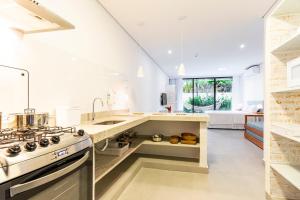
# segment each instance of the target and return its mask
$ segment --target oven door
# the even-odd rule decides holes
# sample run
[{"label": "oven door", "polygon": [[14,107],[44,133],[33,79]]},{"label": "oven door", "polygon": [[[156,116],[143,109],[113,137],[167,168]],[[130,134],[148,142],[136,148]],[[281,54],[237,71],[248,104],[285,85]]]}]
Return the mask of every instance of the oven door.
[{"label": "oven door", "polygon": [[93,185],[92,176],[92,157],[90,154],[93,152],[89,149],[85,149],[62,160],[56,162],[50,165],[15,179],[0,185],[0,199],[13,200],[22,200],[26,199],[35,200],[85,200],[92,199],[92,183]]}]

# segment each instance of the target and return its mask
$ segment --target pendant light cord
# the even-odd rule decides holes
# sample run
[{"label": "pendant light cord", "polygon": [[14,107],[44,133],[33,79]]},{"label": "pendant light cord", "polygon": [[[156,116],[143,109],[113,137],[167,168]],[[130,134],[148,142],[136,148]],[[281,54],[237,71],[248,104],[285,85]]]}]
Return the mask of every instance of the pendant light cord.
[{"label": "pendant light cord", "polygon": [[185,21],[186,16],[181,16],[183,17],[178,18],[180,25],[180,45],[181,50],[180,55],[181,53],[180,58],[180,62],[181,62],[178,69],[178,72],[177,72],[179,76],[184,76],[185,74],[185,68],[183,62],[184,57],[183,54],[183,29],[184,31],[183,27],[184,29],[183,24],[184,19]]},{"label": "pendant light cord", "polygon": [[183,32],[181,28],[181,64],[183,63],[183,33],[182,32]]},{"label": "pendant light cord", "polygon": [[183,28],[182,21],[180,21],[181,23],[181,30],[180,37],[181,45],[180,43],[181,47],[181,57],[180,60],[181,58],[180,62],[182,62],[179,64],[183,64]]}]

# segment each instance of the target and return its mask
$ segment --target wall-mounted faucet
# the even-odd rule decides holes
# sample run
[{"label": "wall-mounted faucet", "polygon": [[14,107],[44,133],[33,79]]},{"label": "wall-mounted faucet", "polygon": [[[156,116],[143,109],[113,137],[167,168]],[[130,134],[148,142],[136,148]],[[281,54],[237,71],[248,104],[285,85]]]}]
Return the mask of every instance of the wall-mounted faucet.
[{"label": "wall-mounted faucet", "polygon": [[104,107],[104,103],[102,98],[94,98],[93,102],[92,111],[92,119],[94,122],[95,118],[95,102],[98,100],[102,101],[101,102],[102,107]]}]

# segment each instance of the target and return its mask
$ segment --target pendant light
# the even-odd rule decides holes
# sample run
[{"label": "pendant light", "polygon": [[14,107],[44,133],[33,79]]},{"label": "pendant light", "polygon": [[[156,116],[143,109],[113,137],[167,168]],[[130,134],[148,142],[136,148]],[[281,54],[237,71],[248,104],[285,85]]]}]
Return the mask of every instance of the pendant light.
[{"label": "pendant light", "polygon": [[143,66],[139,66],[137,73],[137,77],[139,78],[143,78],[144,76],[144,70]]},{"label": "pendant light", "polygon": [[[181,53],[180,58],[181,56],[180,63],[181,63],[178,68],[177,74],[179,75],[177,76],[184,76],[185,74],[185,67],[183,63],[183,30],[182,23],[181,24],[181,32],[180,39],[181,45],[180,43],[181,47],[180,46],[181,50]],[[184,16],[185,17],[181,17],[177,20],[181,21],[179,22],[183,22],[183,19],[184,21],[186,17]]]},{"label": "pendant light", "polygon": [[183,63],[181,63],[178,69],[177,74],[180,76],[184,76],[185,74],[185,67]]}]

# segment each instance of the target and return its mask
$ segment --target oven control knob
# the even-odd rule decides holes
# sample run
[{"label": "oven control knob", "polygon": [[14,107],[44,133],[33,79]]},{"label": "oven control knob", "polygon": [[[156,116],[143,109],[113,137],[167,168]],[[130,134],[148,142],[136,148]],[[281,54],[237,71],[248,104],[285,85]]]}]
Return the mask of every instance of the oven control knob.
[{"label": "oven control knob", "polygon": [[58,144],[60,141],[60,137],[58,136],[53,136],[52,138],[51,136],[51,140],[54,144]]},{"label": "oven control knob", "polygon": [[49,140],[46,138],[42,138],[39,142],[40,146],[45,147],[47,147],[49,144]]},{"label": "oven control knob", "polygon": [[78,130],[77,134],[80,136],[82,136],[86,133],[85,132],[83,129],[79,129],[81,130]]},{"label": "oven control knob", "polygon": [[19,145],[14,145],[10,147],[7,149],[7,152],[12,155],[15,155],[21,152],[21,149]]},{"label": "oven control knob", "polygon": [[27,142],[25,145],[25,149],[29,151],[34,151],[37,147],[36,143],[34,142]]}]

